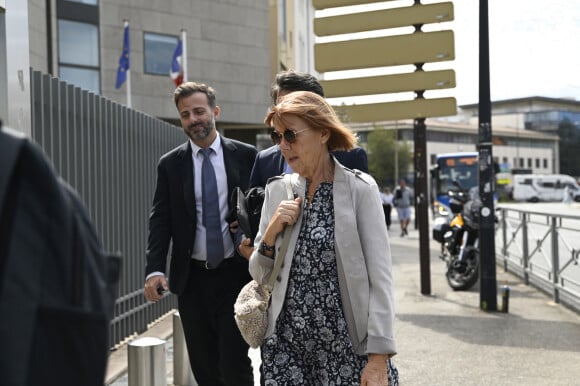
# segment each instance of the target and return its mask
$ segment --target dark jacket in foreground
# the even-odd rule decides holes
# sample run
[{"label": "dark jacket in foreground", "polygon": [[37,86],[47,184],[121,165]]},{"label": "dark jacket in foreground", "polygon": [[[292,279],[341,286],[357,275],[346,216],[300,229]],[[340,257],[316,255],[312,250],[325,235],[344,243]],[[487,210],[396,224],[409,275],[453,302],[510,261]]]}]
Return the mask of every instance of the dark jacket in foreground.
[{"label": "dark jacket in foreground", "polygon": [[0,314],[2,318],[0,325],[0,384],[13,386],[30,385],[103,385],[109,348],[108,333],[112,314],[121,259],[105,255],[88,215],[76,194],[58,179],[41,150],[28,140],[0,132]]}]

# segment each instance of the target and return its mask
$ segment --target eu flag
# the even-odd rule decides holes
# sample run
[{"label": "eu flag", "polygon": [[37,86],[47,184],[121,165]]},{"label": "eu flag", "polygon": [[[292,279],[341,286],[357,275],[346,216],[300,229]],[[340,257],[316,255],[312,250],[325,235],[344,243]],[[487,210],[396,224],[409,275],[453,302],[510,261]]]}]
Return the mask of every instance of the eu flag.
[{"label": "eu flag", "polygon": [[124,28],[124,35],[123,50],[119,60],[119,64],[117,74],[116,85],[116,89],[119,89],[126,80],[126,72],[129,70],[130,66],[129,56],[130,52],[129,26],[127,22]]}]

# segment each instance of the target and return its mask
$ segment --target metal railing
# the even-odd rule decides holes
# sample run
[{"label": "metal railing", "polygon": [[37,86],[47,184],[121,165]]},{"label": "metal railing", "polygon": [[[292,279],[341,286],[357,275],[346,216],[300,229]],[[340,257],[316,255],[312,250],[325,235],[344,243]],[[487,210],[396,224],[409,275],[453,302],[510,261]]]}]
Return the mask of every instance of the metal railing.
[{"label": "metal railing", "polygon": [[496,255],[499,263],[503,263],[504,269],[513,273],[522,278],[526,284],[530,284],[550,294],[555,302],[562,303],[575,310],[580,312],[580,216],[563,214],[545,213],[513,208],[500,207],[500,227],[496,233]]},{"label": "metal railing", "polygon": [[144,332],[149,324],[177,306],[176,296],[167,295],[159,302],[154,304],[146,301],[142,294],[149,215],[156,182],[156,165],[161,155],[184,142],[182,129],[143,113],[133,110],[107,99],[36,71],[31,71],[32,139],[43,148],[61,177],[77,190],[89,212],[105,248],[109,251],[119,253],[123,259],[121,279],[110,334],[110,347],[114,346],[133,334]]}]

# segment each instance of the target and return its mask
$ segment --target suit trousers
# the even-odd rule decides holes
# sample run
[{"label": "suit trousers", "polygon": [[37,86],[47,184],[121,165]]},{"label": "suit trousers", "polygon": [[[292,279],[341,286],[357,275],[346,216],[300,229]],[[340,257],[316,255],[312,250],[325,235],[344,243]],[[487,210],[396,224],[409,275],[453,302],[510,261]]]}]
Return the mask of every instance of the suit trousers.
[{"label": "suit trousers", "polygon": [[178,306],[183,326],[188,352],[193,373],[199,386],[254,386],[251,361],[248,356],[249,345],[243,340],[234,319],[233,305],[242,287],[251,280],[248,270],[248,264],[246,260],[237,256],[224,260],[217,269],[208,270],[194,263],[190,264],[190,272],[185,290],[178,298]]},{"label": "suit trousers", "polygon": [[392,206],[389,204],[383,204],[383,207],[385,219],[387,227],[387,229],[390,229],[391,221],[391,216]]}]

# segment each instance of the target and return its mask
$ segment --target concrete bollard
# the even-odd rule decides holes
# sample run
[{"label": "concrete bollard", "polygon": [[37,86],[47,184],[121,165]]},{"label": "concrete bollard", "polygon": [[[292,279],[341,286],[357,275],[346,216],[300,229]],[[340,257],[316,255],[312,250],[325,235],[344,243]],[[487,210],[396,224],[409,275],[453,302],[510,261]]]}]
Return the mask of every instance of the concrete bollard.
[{"label": "concrete bollard", "polygon": [[174,377],[174,386],[196,386],[198,385],[193,375],[191,368],[186,345],[183,328],[179,312],[175,312],[173,315],[173,355]]},{"label": "concrete bollard", "polygon": [[134,340],[128,344],[128,386],[167,386],[166,358],[166,352],[165,345],[166,341],[158,338],[150,337],[142,337]]}]

